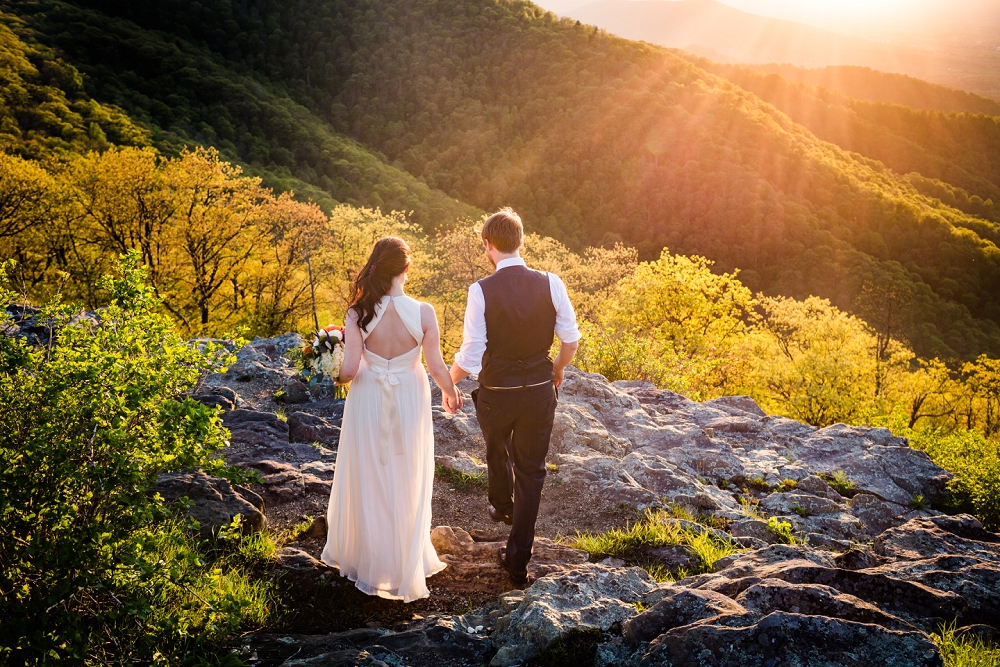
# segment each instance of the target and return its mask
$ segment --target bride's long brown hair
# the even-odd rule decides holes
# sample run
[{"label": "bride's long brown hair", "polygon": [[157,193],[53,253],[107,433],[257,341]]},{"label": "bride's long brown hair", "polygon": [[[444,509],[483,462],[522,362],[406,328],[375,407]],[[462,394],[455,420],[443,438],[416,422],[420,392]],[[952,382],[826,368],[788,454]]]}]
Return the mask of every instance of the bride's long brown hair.
[{"label": "bride's long brown hair", "polygon": [[350,305],[357,314],[360,328],[367,333],[367,326],[375,316],[375,306],[379,301],[391,288],[393,279],[405,271],[410,263],[411,249],[401,237],[387,236],[376,242],[367,262],[356,277],[351,290]]}]

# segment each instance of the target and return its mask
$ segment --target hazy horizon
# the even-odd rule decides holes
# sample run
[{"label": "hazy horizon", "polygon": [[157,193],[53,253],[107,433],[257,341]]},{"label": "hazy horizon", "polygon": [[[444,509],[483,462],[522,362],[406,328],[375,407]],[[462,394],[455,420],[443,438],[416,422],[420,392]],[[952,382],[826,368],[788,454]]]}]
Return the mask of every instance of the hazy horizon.
[{"label": "hazy horizon", "polygon": [[[831,0],[827,1],[805,0],[717,0],[736,9],[761,16],[792,21],[847,35],[874,37],[885,37],[901,33],[941,36],[959,34],[975,34],[983,39],[995,38],[995,47],[1000,47],[1000,3],[995,0]],[[561,15],[595,4],[596,0],[537,0],[537,5]],[[667,2],[684,0],[658,0]]]}]

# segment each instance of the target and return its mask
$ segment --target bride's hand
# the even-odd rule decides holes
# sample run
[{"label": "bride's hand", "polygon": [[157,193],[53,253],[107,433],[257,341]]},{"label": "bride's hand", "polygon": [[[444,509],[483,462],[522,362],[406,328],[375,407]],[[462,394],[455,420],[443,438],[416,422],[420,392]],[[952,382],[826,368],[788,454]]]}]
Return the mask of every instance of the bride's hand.
[{"label": "bride's hand", "polygon": [[462,407],[463,403],[461,393],[459,390],[455,389],[451,395],[447,394],[443,392],[443,405],[446,411],[451,414],[456,414]]}]

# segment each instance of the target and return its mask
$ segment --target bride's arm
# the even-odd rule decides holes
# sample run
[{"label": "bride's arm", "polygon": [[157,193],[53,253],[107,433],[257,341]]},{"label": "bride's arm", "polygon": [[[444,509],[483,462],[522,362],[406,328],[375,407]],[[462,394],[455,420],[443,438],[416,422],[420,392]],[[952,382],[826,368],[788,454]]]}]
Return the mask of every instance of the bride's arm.
[{"label": "bride's arm", "polygon": [[444,407],[449,412],[455,413],[462,405],[461,396],[458,392],[452,380],[449,370],[442,357],[440,346],[440,332],[434,308],[429,304],[422,302],[420,306],[421,318],[421,325],[424,332],[424,336],[422,344],[427,370],[441,389],[444,397]]},{"label": "bride's arm", "polygon": [[344,358],[337,381],[341,384],[346,384],[352,381],[359,370],[363,344],[363,340],[358,322],[356,310],[349,308],[345,320],[345,343]]}]

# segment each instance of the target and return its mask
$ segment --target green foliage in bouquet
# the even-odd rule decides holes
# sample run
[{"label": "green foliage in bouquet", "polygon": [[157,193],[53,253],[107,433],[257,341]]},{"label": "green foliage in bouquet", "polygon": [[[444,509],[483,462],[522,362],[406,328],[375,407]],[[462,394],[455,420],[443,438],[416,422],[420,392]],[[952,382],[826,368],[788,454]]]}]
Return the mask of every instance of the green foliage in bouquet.
[{"label": "green foliage in bouquet", "polygon": [[[110,294],[109,305],[93,319],[71,315],[78,311],[54,299],[42,309],[38,320],[47,324],[53,342],[44,347],[29,346],[24,340],[0,335],[0,619],[0,663],[33,664],[43,662],[182,664],[197,659],[244,624],[257,625],[269,612],[269,588],[254,579],[237,530],[208,546],[195,542],[190,530],[150,490],[160,472],[197,468],[238,481],[239,475],[209,456],[225,445],[226,436],[216,410],[184,397],[202,373],[218,370],[231,359],[223,348],[191,344],[178,336],[169,318],[160,313],[136,253],[124,256],[102,286]],[[0,288],[0,302],[9,303],[15,295]]]}]

